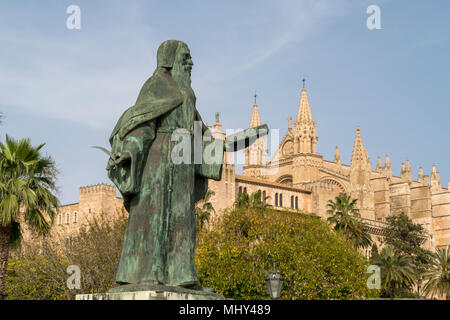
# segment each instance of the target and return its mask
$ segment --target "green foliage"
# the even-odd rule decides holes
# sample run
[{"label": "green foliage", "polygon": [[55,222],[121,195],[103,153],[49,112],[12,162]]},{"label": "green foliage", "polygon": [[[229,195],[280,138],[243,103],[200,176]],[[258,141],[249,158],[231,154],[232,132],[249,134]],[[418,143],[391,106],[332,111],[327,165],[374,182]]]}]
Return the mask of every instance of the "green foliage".
[{"label": "green foliage", "polygon": [[357,199],[351,199],[350,196],[343,195],[336,197],[335,201],[329,200],[327,213],[332,216],[327,219],[333,225],[335,230],[343,233],[347,239],[353,243],[356,248],[364,248],[368,247],[373,243],[364,223],[360,219],[359,211],[356,207]]},{"label": "green foliage", "polygon": [[402,213],[403,214],[387,217],[385,221],[389,224],[387,234],[384,240],[384,244],[390,245],[401,255],[405,255],[410,257],[412,261],[414,270],[416,277],[426,272],[431,264],[433,257],[432,252],[423,248],[422,246],[426,240],[427,234],[422,226],[414,223],[409,217]]},{"label": "green foliage", "polygon": [[13,249],[19,247],[20,243],[22,238],[21,229],[20,223],[19,223],[15,221],[12,224],[11,232],[10,235],[10,239],[9,244],[10,242],[10,248]]},{"label": "green foliage", "polygon": [[250,199],[249,195],[245,192],[241,192],[238,196],[238,197],[234,203],[235,207],[240,208],[248,208],[250,203]]},{"label": "green foliage", "polygon": [[234,206],[238,208],[255,208],[262,209],[271,207],[271,205],[266,201],[271,198],[269,197],[271,196],[266,196],[263,200],[262,197],[261,191],[256,191],[258,192],[254,192],[250,195],[249,195],[245,192],[240,193],[237,200],[235,201]]},{"label": "green foliage", "polygon": [[429,271],[423,274],[423,278],[426,282],[424,287],[424,291],[426,295],[436,296],[445,296],[448,301],[450,298],[450,248],[448,245],[447,247],[438,249],[436,251],[433,255],[433,259],[431,265],[431,267]]},{"label": "green foliage", "polygon": [[202,286],[214,288],[216,292],[223,294],[228,298],[237,299],[268,299],[269,297],[264,279],[272,269],[273,262],[284,278],[284,288],[282,292],[282,299],[355,299],[377,294],[373,291],[369,291],[366,286],[368,261],[341,234],[333,232],[326,223],[319,218],[297,212],[281,211],[270,209],[249,209],[237,207],[225,213],[211,230],[203,230],[199,236],[199,246],[196,252],[196,262],[199,278]]},{"label": "green foliage", "polygon": [[[416,278],[411,257],[404,255],[400,255],[392,246],[388,245],[382,249],[381,253],[373,258],[372,262],[380,267],[383,292],[387,297],[393,298],[398,295],[399,291],[406,289],[414,285],[416,281]],[[395,294],[397,288],[397,295]]]},{"label": "green foliage", "polygon": [[197,230],[201,230],[205,224],[205,223],[209,222],[210,217],[211,213],[215,212],[215,210],[211,202],[211,197],[215,195],[215,192],[209,189],[208,190],[204,198],[198,201],[195,205],[196,226]]},{"label": "green foliage", "polygon": [[41,156],[41,150],[45,144],[33,147],[29,139],[14,140],[7,135],[5,144],[0,143],[0,294],[4,293],[6,273],[10,246],[16,246],[21,238],[20,229],[20,223],[25,222],[32,230],[41,235],[47,234],[51,227],[59,202],[54,194],[56,187],[55,183],[57,170],[54,161],[49,157]]},{"label": "green foliage", "polygon": [[378,247],[377,247],[376,243],[373,243],[371,250],[371,259],[373,260],[377,258],[378,257],[379,257]]},{"label": "green foliage", "polygon": [[[37,147],[32,146],[29,139],[23,139],[16,141],[8,136],[6,136],[6,144],[0,143],[0,224],[5,225],[18,220],[19,216],[19,208],[23,206],[25,208],[24,219],[31,228],[40,233],[44,234],[49,231],[52,222],[58,205],[58,199],[51,193],[57,189],[55,183],[56,169],[54,161],[49,157],[43,157],[40,151],[45,144],[42,144]],[[49,215],[47,219],[45,215]]]},{"label": "green foliage", "polygon": [[69,263],[61,258],[55,261],[51,258],[47,256],[39,256],[26,256],[19,259],[10,259],[6,275],[6,292],[8,300],[54,300],[69,299],[73,297],[63,282],[63,275],[67,279],[69,276],[65,271]]},{"label": "green foliage", "polygon": [[[101,215],[99,217],[90,221],[87,225],[82,227],[78,235],[58,242],[46,242],[43,248],[23,248],[27,254],[10,260],[6,280],[6,291],[9,300],[51,300],[74,299],[75,295],[81,293],[90,293],[105,292],[116,285],[115,280],[115,275],[119,261],[124,232],[128,219],[124,216],[110,223]],[[78,265],[81,271],[81,290],[70,290],[67,286],[67,280],[70,276],[67,272],[68,265]]]}]

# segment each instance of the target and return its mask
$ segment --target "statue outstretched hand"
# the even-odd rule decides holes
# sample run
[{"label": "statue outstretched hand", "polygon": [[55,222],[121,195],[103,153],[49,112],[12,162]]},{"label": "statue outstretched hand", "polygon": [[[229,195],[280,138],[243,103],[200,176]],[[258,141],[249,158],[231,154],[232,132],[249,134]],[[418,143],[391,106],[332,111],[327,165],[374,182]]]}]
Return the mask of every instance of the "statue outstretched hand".
[{"label": "statue outstretched hand", "polygon": [[120,153],[111,154],[109,159],[108,162],[106,169],[109,170],[110,168],[118,166],[125,162],[129,161],[131,158],[131,154],[128,152],[118,152]]}]

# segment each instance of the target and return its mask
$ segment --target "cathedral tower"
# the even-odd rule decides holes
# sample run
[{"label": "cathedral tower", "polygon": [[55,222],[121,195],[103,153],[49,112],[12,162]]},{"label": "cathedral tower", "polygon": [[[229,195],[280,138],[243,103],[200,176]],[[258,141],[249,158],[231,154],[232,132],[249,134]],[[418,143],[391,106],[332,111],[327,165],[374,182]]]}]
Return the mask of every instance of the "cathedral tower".
[{"label": "cathedral tower", "polygon": [[358,207],[360,211],[361,217],[369,219],[375,219],[374,210],[374,194],[370,182],[372,168],[371,167],[371,162],[366,148],[364,148],[359,126],[356,128],[357,132],[354,143],[352,154],[350,169],[350,197],[358,199]]},{"label": "cathedral tower", "polygon": [[[245,165],[243,169],[245,174],[250,176],[257,177],[261,176],[261,169],[260,167],[265,165],[267,160],[267,146],[266,142],[267,140],[267,136],[259,138],[252,144],[247,148],[245,150]],[[249,127],[254,128],[261,125],[261,122],[257,103],[256,100],[257,96],[255,93],[254,98],[254,103],[250,122]]]},{"label": "cathedral tower", "polygon": [[316,135],[316,121],[313,120],[306,89],[304,85],[305,80],[303,80],[303,87],[301,93],[301,97],[297,114],[294,135],[294,153],[309,154],[317,154],[316,144],[317,145],[318,138]]},{"label": "cathedral tower", "polygon": [[294,184],[315,181],[319,178],[319,172],[322,162],[322,156],[317,155],[317,144],[318,138],[316,134],[316,121],[313,119],[305,85],[305,79],[303,79],[303,86],[296,119],[294,133],[294,168],[293,182]]}]

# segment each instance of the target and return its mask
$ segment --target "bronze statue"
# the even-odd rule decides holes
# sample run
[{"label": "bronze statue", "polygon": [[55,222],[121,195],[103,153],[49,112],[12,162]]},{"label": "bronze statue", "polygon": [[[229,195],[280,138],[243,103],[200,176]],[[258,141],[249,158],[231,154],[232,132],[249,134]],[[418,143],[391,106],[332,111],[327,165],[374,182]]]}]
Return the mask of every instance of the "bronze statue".
[{"label": "bronze statue", "polygon": [[[208,187],[208,177],[220,181],[222,168],[224,147],[216,155],[216,164],[197,164],[192,161],[175,165],[172,159],[172,154],[177,141],[172,141],[172,135],[175,130],[182,129],[187,132],[190,143],[194,146],[194,121],[203,121],[195,106],[196,98],[191,86],[191,71],[193,64],[189,48],[183,41],[169,40],[160,45],[157,55],[157,67],[153,74],[143,85],[135,105],[124,112],[111,134],[110,141],[112,148],[107,167],[108,175],[123,196],[125,209],[129,212],[128,225],[126,229],[116,279],[118,284],[179,286],[192,289],[199,289],[196,269],[194,262],[195,226],[194,203],[204,197]],[[241,132],[225,142],[225,148],[236,148],[237,141],[245,141],[244,146],[248,146],[250,142],[248,132]],[[267,125],[260,128],[258,135],[267,134]],[[201,122],[201,132],[208,131],[207,127]]]}]

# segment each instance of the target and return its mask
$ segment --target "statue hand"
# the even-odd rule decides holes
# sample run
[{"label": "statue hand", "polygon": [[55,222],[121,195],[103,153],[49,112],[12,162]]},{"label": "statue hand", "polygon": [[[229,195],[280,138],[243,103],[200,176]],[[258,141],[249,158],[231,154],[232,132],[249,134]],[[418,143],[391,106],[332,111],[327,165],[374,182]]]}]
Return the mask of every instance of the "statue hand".
[{"label": "statue hand", "polygon": [[107,169],[108,170],[113,167],[115,167],[123,163],[124,162],[129,161],[131,158],[131,154],[128,152],[121,152],[113,155],[114,156],[109,159],[106,170]]}]

